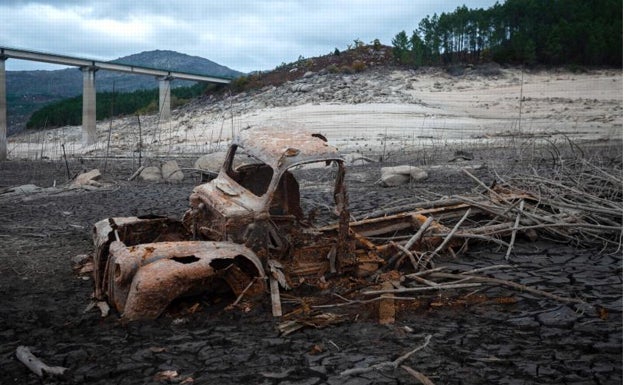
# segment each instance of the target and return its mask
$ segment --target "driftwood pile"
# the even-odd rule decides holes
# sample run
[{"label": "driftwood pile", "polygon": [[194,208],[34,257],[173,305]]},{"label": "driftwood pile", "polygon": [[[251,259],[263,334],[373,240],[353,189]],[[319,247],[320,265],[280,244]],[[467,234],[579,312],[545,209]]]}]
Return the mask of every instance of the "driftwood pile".
[{"label": "driftwood pile", "polygon": [[[557,176],[521,175],[506,179],[500,178],[489,186],[464,169],[464,173],[474,180],[482,191],[473,195],[459,195],[433,201],[417,202],[368,213],[365,219],[382,215],[393,215],[410,210],[428,216],[428,221],[422,224],[418,232],[405,243],[400,238],[389,240],[405,255],[413,254],[417,258],[418,270],[426,268],[429,261],[435,256],[445,252],[455,255],[463,250],[458,244],[465,246],[470,239],[496,243],[507,248],[506,259],[510,257],[517,234],[521,234],[532,240],[539,238],[586,247],[621,248],[622,232],[622,178],[621,169],[616,175],[584,161],[580,170],[576,166],[573,171],[559,172]],[[421,247],[408,252],[418,241]],[[428,250],[426,245],[437,244],[434,250]],[[442,239],[441,243],[432,241],[437,237]]]},{"label": "driftwood pile", "polygon": [[[306,326],[321,327],[349,320],[347,316],[331,313],[331,309],[376,305],[380,323],[393,323],[396,304],[419,300],[414,295],[466,288],[473,290],[483,285],[501,286],[564,303],[574,304],[581,310],[592,310],[582,299],[557,295],[514,282],[490,277],[483,273],[513,267],[505,264],[461,272],[453,271],[444,266],[435,267],[437,258],[443,255],[456,257],[467,249],[469,242],[490,242],[501,246],[501,257],[510,260],[516,240],[520,235],[531,240],[543,239],[586,247],[595,247],[619,253],[622,245],[622,167],[609,171],[585,161],[580,161],[567,167],[562,167],[553,175],[541,176],[536,173],[505,178],[498,176],[497,181],[488,185],[465,169],[465,174],[474,180],[480,192],[474,194],[448,197],[439,200],[407,204],[369,213],[359,223],[380,216],[398,218],[404,216],[416,218],[419,224],[414,234],[403,234],[376,240],[373,236],[366,239],[381,242],[370,247],[389,248],[395,252],[376,276],[376,283],[355,283],[344,293],[333,293],[331,298],[305,298],[283,297],[287,302],[302,305],[294,311],[285,315],[285,321],[278,327],[284,335]],[[501,298],[500,301],[515,302],[512,298]]]}]

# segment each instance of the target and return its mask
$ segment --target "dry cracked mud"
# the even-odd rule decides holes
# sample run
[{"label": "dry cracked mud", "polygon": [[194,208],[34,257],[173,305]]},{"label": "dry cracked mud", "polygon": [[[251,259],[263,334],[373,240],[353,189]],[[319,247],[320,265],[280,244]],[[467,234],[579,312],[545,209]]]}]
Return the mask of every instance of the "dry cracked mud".
[{"label": "dry cracked mud", "polygon": [[[514,269],[497,271],[492,276],[525,284],[561,295],[582,297],[592,306],[588,310],[496,286],[480,292],[491,297],[510,296],[517,300],[513,303],[486,302],[470,305],[453,304],[454,292],[424,296],[425,307],[400,313],[394,325],[382,326],[364,309],[352,308],[350,321],[322,329],[309,328],[284,337],[279,335],[267,300],[254,306],[249,313],[224,309],[227,299],[212,298],[212,306],[203,305],[194,315],[166,315],[155,321],[120,324],[114,314],[103,319],[97,310],[85,312],[92,290],[92,281],[76,276],[71,269],[71,257],[92,251],[90,228],[95,221],[113,215],[161,214],[179,217],[185,211],[194,179],[176,185],[124,181],[132,172],[129,163],[111,163],[106,178],[116,181],[112,186],[91,191],[43,193],[0,199],[0,384],[77,383],[116,384],[176,383],[261,384],[414,384],[414,380],[404,369],[374,371],[354,376],[339,376],[343,370],[391,361],[422,343],[424,335],[432,334],[431,343],[403,363],[425,374],[436,384],[622,384],[622,251],[610,255],[594,249],[580,249],[542,239],[536,242],[519,241],[511,258]],[[472,181],[451,175],[431,176],[426,189],[418,185],[384,189],[374,185],[379,166],[353,166],[348,181],[353,212],[365,212],[386,202],[417,198],[433,191],[452,193],[473,188]],[[64,165],[59,162],[15,162],[0,163],[0,181],[5,187],[31,183],[46,187],[64,180]],[[475,246],[461,258],[437,262],[460,270],[503,263],[505,251],[490,245]],[[15,348],[24,344],[46,363],[70,368],[62,378],[40,380],[15,358]],[[160,377],[158,373],[174,369],[179,375],[168,380]],[[302,173],[312,184],[320,176],[313,170]],[[73,168],[102,165],[86,163]],[[487,178],[487,169],[480,176]]]}]

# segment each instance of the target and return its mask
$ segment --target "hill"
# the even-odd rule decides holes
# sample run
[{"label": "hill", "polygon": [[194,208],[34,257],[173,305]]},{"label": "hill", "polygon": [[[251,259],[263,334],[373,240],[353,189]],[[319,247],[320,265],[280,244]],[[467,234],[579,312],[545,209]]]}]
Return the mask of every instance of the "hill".
[{"label": "hill", "polygon": [[[23,129],[28,118],[34,111],[50,103],[82,94],[82,75],[79,69],[73,67],[64,69],[51,71],[7,71],[7,93],[9,133],[14,133]],[[165,50],[154,50],[131,55],[114,60],[111,62],[163,69],[168,69],[199,74],[223,77],[239,77],[242,73],[203,58]],[[152,89],[158,86],[152,76],[133,75],[107,71],[99,71],[96,75],[96,87],[98,92],[113,90],[113,83],[116,92],[129,92],[142,89]],[[189,86],[194,82],[174,81],[172,87]]]}]

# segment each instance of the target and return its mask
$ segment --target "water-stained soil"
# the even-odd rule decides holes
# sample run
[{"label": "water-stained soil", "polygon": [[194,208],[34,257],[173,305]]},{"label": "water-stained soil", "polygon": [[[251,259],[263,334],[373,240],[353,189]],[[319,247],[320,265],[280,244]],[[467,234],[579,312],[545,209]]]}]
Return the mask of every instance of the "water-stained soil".
[{"label": "water-stained soil", "polygon": [[[533,242],[519,240],[509,262],[516,267],[487,274],[563,295],[584,298],[591,306],[582,308],[502,287],[492,287],[478,292],[492,299],[469,305],[460,301],[470,290],[421,295],[421,306],[402,311],[392,326],[380,326],[367,308],[352,307],[347,322],[322,329],[309,328],[284,337],[279,335],[267,299],[246,313],[236,310],[224,310],[223,304],[203,305],[194,315],[167,315],[155,321],[120,324],[114,315],[102,319],[97,310],[85,311],[92,292],[92,281],[73,274],[70,258],[91,251],[91,225],[104,217],[159,213],[178,217],[185,211],[194,180],[174,185],[124,181],[132,172],[130,164],[110,164],[106,177],[115,184],[94,191],[48,192],[0,199],[0,384],[40,384],[40,380],[14,358],[17,345],[28,345],[46,364],[66,366],[70,370],[59,380],[46,379],[44,383],[97,383],[101,384],[186,383],[244,384],[399,384],[416,382],[404,369],[388,369],[351,376],[339,376],[343,370],[394,360],[422,343],[425,335],[432,335],[430,344],[402,363],[425,374],[436,384],[620,384],[622,380],[622,255],[558,244],[544,239]],[[443,172],[431,176],[426,187],[408,186],[384,189],[375,185],[377,166],[355,166],[348,180],[353,211],[359,213],[396,202],[471,189],[471,180]],[[46,187],[65,180],[63,163],[6,162],[0,164],[0,184],[6,186],[33,183]],[[437,262],[461,270],[503,263],[505,251],[490,245],[475,246],[459,259]],[[320,174],[306,170],[302,187],[315,186]],[[157,374],[172,369],[179,375],[167,381]],[[512,296],[515,301],[495,301]]]}]

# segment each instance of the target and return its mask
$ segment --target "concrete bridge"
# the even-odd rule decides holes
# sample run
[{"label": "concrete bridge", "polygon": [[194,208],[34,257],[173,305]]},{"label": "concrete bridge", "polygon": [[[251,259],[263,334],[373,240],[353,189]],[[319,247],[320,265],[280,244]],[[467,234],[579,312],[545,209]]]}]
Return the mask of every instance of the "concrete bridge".
[{"label": "concrete bridge", "polygon": [[99,69],[141,75],[151,75],[157,78],[159,85],[159,108],[161,122],[170,119],[170,81],[176,79],[223,84],[229,84],[231,79],[166,70],[100,61],[54,54],[0,47],[0,161],[7,159],[7,136],[6,79],[5,60],[10,59],[28,60],[79,67],[83,74],[83,98],[82,131],[83,143],[92,144],[97,141],[96,128],[96,101],[95,74]]}]

